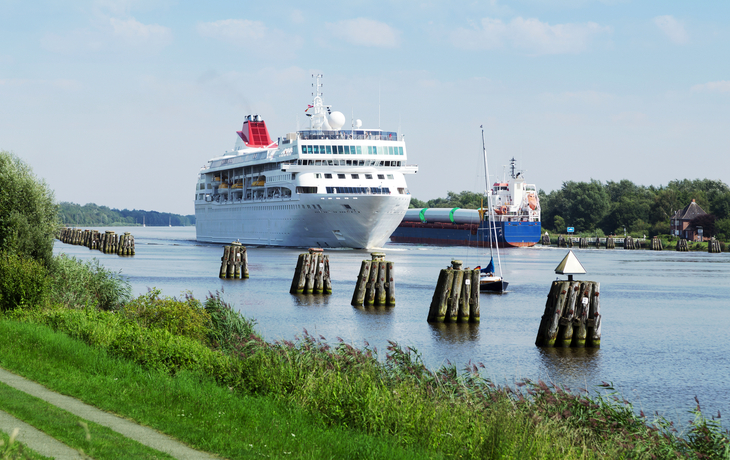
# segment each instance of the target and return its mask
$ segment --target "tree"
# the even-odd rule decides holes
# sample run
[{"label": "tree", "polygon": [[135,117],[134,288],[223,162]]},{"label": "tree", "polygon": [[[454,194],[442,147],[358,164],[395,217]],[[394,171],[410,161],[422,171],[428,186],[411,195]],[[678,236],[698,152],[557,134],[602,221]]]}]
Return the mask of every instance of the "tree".
[{"label": "tree", "polygon": [[53,244],[58,228],[58,210],[54,200],[54,195],[45,182],[36,178],[30,167],[19,158],[10,152],[0,151],[0,250],[20,256],[34,259],[48,266],[53,256]]}]

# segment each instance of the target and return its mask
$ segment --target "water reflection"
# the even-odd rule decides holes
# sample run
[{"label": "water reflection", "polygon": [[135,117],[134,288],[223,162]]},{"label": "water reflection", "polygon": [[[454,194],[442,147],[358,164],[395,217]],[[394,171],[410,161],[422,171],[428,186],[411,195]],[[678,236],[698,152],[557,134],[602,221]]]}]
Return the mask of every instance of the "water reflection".
[{"label": "water reflection", "polygon": [[299,294],[292,294],[292,298],[294,299],[294,305],[299,306],[325,306],[329,305],[330,296],[328,295]]},{"label": "water reflection", "polygon": [[361,306],[357,306],[353,308],[360,313],[365,315],[384,316],[390,316],[394,314],[394,307],[390,306],[366,306],[368,307]]},{"label": "water reflection", "polygon": [[429,323],[433,339],[437,341],[443,341],[452,344],[459,344],[471,342],[478,342],[480,337],[479,334],[479,323]]},{"label": "water reflection", "polygon": [[594,380],[588,376],[596,376],[600,373],[601,355],[599,348],[571,348],[555,347],[551,348],[543,347],[536,347],[538,355],[540,367],[553,379],[557,382],[567,385],[575,386],[576,384],[582,387],[586,385],[586,380]]}]

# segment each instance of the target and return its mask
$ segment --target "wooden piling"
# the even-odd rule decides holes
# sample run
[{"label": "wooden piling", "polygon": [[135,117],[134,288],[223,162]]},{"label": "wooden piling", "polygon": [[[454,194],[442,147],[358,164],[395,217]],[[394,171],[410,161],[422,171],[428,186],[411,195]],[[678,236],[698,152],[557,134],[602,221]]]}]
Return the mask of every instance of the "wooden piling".
[{"label": "wooden piling", "polygon": [[626,236],[624,239],[624,249],[635,249],[635,245],[634,240],[631,236]]},{"label": "wooden piling", "polygon": [[689,248],[688,243],[686,239],[678,239],[676,247],[676,251],[685,252],[689,250]]},{"label": "wooden piling", "polygon": [[[453,282],[451,292],[451,297],[448,302],[448,313],[447,318],[449,322],[458,322],[459,302],[462,291],[462,286],[464,279],[464,272],[461,268],[461,262],[459,261],[452,261],[454,271]],[[454,263],[458,262],[458,265]]]},{"label": "wooden piling", "polygon": [[462,269],[462,262],[458,260],[452,260],[451,267],[440,271],[436,287],[432,299],[427,320],[431,322],[479,322],[479,270]]},{"label": "wooden piling", "polygon": [[567,248],[567,243],[565,238],[561,235],[559,236],[558,237],[557,244],[558,248]]},{"label": "wooden piling", "polygon": [[[324,255],[322,248],[310,248],[308,253],[299,255],[290,288],[290,294],[331,294],[332,290],[330,276],[330,269],[328,256]],[[242,260],[246,261],[245,256]]]},{"label": "wooden piling", "polygon": [[613,237],[607,237],[605,243],[606,250],[607,249],[615,249],[615,241]]},{"label": "wooden piling", "polygon": [[583,249],[587,249],[588,247],[588,242],[587,238],[582,237],[580,238],[579,239],[579,248]]},{"label": "wooden piling", "polygon": [[395,306],[395,293],[394,270],[394,262],[387,262],[387,270],[386,277],[387,275],[386,296],[386,305],[391,306]]},{"label": "wooden piling", "polygon": [[550,238],[548,234],[543,234],[541,237],[541,244],[545,246],[550,246]]},{"label": "wooden piling", "polygon": [[352,306],[362,306],[365,300],[365,295],[367,283],[369,278],[371,262],[370,260],[363,260],[361,264],[361,268],[358,277],[355,289],[353,295],[351,303]]},{"label": "wooden piling", "polygon": [[656,236],[655,235],[652,239],[650,247],[651,250],[659,250],[659,251],[663,250],[663,245],[661,240]]},{"label": "wooden piling", "polygon": [[708,252],[711,253],[721,253],[722,251],[720,243],[721,242],[712,237],[710,241],[708,243]]},{"label": "wooden piling", "polygon": [[428,322],[444,322],[447,313],[448,303],[447,303],[453,283],[454,270],[450,269],[442,269],[440,272],[436,288],[433,295],[428,318]]},{"label": "wooden piling", "polygon": [[590,281],[563,281],[559,280],[552,283],[547,299],[545,309],[535,342],[537,346],[552,347],[600,347],[600,312],[598,300],[599,283]]},{"label": "wooden piling", "polygon": [[601,335],[601,319],[599,298],[600,290],[600,283],[594,282],[592,288],[591,295],[589,300],[590,304],[588,317],[586,321],[587,334],[586,343],[586,347],[598,348],[600,347]]}]

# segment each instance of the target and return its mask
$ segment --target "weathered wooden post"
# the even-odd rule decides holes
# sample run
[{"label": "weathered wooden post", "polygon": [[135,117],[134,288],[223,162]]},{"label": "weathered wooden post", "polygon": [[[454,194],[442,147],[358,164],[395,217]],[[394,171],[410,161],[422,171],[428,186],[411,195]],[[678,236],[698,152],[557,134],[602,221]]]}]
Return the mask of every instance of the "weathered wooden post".
[{"label": "weathered wooden post", "polygon": [[721,253],[722,251],[720,243],[720,241],[715,239],[713,236],[710,241],[708,243],[708,252],[711,253]]},{"label": "weathered wooden post", "polygon": [[379,306],[395,306],[394,262],[384,261],[385,254],[378,252],[371,253],[372,260],[366,260],[362,262],[358,278],[352,298],[351,305],[356,306],[370,305]]},{"label": "weathered wooden post", "polygon": [[550,246],[550,238],[548,232],[546,232],[542,235],[541,240],[541,244],[545,246]]},{"label": "weathered wooden post", "polygon": [[558,237],[557,244],[558,248],[567,248],[567,243],[565,238],[561,235],[559,236]]},{"label": "weathered wooden post", "polygon": [[579,248],[583,249],[587,249],[588,247],[588,242],[587,238],[582,237],[580,238],[579,239]]},{"label": "weathered wooden post", "polygon": [[332,294],[330,275],[329,262],[328,256],[323,254],[323,249],[319,248],[309,248],[308,253],[299,255],[296,266],[290,289],[290,294]]},{"label": "weathered wooden post", "polygon": [[553,347],[600,347],[600,310],[598,300],[600,283],[589,281],[573,281],[573,274],[584,274],[585,270],[571,250],[570,251],[554,271],[558,274],[568,275],[568,281],[557,280],[553,282],[547,298],[545,310],[542,317],[536,340],[536,346]]},{"label": "weathered wooden post", "polygon": [[688,243],[686,239],[678,239],[676,247],[676,251],[684,252],[689,251],[688,244]]},{"label": "weathered wooden post", "polygon": [[227,277],[227,272],[229,255],[231,250],[231,246],[224,246],[224,251],[223,255],[221,259],[221,266],[219,272],[219,278],[223,279]]},{"label": "weathered wooden post", "polygon": [[624,249],[635,249],[635,246],[633,238],[630,236],[626,236],[624,239]]},{"label": "weathered wooden post", "polygon": [[607,237],[605,242],[606,248],[607,249],[615,249],[615,241],[613,237]]},{"label": "weathered wooden post", "polygon": [[441,270],[429,309],[428,322],[479,322],[479,270],[462,269],[462,261],[453,259],[451,267]]},{"label": "weathered wooden post", "polygon": [[653,236],[650,248],[652,250],[659,250],[659,251],[663,250],[663,246],[662,242],[659,238],[658,236]]},{"label": "weathered wooden post", "polygon": [[351,303],[352,306],[362,306],[365,300],[365,293],[370,271],[371,264],[371,260],[362,260],[361,266]]}]

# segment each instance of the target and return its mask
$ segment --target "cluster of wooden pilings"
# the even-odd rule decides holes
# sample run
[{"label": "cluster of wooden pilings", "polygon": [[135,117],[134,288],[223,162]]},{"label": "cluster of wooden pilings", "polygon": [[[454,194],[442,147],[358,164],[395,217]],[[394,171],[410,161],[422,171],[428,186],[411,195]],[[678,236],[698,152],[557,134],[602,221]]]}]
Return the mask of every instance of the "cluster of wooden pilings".
[{"label": "cluster of wooden pilings", "polygon": [[363,260],[351,302],[351,305],[356,307],[363,306],[395,306],[394,262],[385,261],[385,253],[375,252],[371,254],[372,260]]},{"label": "cluster of wooden pilings", "polygon": [[600,283],[591,281],[553,281],[536,338],[536,345],[546,347],[600,347],[601,331],[601,320],[599,298],[599,291]]},{"label": "cluster of wooden pilings", "polygon": [[67,227],[60,230],[58,239],[66,244],[82,245],[92,249],[97,249],[104,253],[111,254],[115,253],[122,256],[135,255],[135,246],[134,237],[127,231],[122,235],[118,235],[113,231],[106,231],[103,233],[97,230],[80,229]]},{"label": "cluster of wooden pilings", "polygon": [[719,241],[714,238],[712,238],[708,243],[708,252],[711,253],[718,253],[722,252],[721,246]]},{"label": "cluster of wooden pilings", "polygon": [[441,270],[431,303],[427,321],[432,322],[479,322],[480,318],[479,296],[480,292],[479,275],[480,269],[462,269],[462,262],[454,259],[450,268]]},{"label": "cluster of wooden pilings", "polygon": [[[606,240],[606,249],[615,249],[615,241],[613,237],[607,237]],[[597,242],[597,247],[599,247],[599,245]]]},{"label": "cluster of wooden pilings", "polygon": [[651,250],[663,250],[663,246],[662,242],[659,238],[655,236],[652,239],[650,247]]},{"label": "cluster of wooden pilings", "polygon": [[322,248],[310,248],[308,253],[299,255],[295,271],[290,289],[290,294],[332,294],[332,289],[330,274],[329,257],[323,254]]},{"label": "cluster of wooden pilings", "polygon": [[248,260],[246,248],[239,243],[234,242],[230,245],[225,245],[223,255],[221,259],[221,265],[219,273],[219,278],[234,279],[249,279]]},{"label": "cluster of wooden pilings", "polygon": [[679,239],[677,242],[676,247],[676,251],[682,252],[686,252],[689,251],[689,247],[688,242],[686,239]]}]

